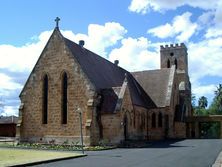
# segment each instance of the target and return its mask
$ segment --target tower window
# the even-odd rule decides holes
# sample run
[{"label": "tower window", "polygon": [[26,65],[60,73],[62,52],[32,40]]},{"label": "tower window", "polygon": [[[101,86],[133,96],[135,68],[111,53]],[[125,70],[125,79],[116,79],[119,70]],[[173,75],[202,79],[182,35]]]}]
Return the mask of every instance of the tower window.
[{"label": "tower window", "polygon": [[67,90],[68,86],[67,82],[68,80],[67,75],[64,71],[62,78],[62,114],[61,112],[62,118],[62,124],[67,124]]},{"label": "tower window", "polygon": [[174,56],[174,53],[172,52],[171,51],[170,56]]},{"label": "tower window", "polygon": [[178,63],[177,62],[177,58],[176,60],[175,58],[174,63],[176,67],[177,70]]},{"label": "tower window", "polygon": [[48,77],[46,74],[43,79],[43,100],[42,98],[43,103],[42,118],[42,122],[43,124],[47,124],[48,110]]},{"label": "tower window", "polygon": [[167,68],[170,68],[170,60],[168,58],[167,63]]}]

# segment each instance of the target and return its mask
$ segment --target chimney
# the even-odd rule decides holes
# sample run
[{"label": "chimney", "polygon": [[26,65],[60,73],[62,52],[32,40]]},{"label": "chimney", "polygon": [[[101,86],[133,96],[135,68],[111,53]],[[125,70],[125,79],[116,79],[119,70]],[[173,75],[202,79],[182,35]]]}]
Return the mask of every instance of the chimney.
[{"label": "chimney", "polygon": [[115,60],[114,63],[117,67],[119,63],[119,60]]},{"label": "chimney", "polygon": [[85,43],[84,40],[79,40],[79,46],[83,47]]}]

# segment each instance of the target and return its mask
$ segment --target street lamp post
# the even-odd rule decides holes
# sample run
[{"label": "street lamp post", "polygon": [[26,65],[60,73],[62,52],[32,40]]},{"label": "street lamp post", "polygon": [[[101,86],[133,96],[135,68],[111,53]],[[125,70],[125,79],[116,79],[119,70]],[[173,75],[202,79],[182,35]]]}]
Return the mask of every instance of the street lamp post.
[{"label": "street lamp post", "polygon": [[77,111],[79,112],[80,122],[80,135],[81,143],[82,153],[84,154],[83,142],[83,138],[82,127],[82,112],[80,108],[78,108]]}]

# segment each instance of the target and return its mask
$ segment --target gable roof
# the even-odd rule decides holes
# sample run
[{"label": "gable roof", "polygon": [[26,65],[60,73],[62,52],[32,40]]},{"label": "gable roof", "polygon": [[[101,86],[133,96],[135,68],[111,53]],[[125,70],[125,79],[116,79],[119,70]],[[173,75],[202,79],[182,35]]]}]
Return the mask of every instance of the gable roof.
[{"label": "gable roof", "polygon": [[21,95],[30,79],[31,74],[33,73],[36,66],[41,58],[51,39],[56,35],[57,35],[62,39],[72,55],[79,64],[86,75],[90,81],[95,87],[96,91],[100,92],[100,91],[104,89],[108,89],[114,87],[120,87],[122,84],[124,80],[125,76],[125,74],[127,74],[127,78],[129,81],[129,88],[131,93],[132,103],[135,105],[141,106],[147,108],[152,108],[156,107],[155,103],[152,100],[146,93],[143,89],[139,84],[128,71],[116,65],[87,49],[64,37],[63,36],[60,31],[58,27],[56,27],[53,32],[41,54],[27,80],[19,96],[21,96]]},{"label": "gable roof", "polygon": [[66,38],[64,38],[66,44],[70,50],[72,54],[76,59],[85,73],[93,84],[95,85],[96,89],[97,90],[109,88],[114,87],[121,86],[122,83],[124,79],[125,73],[129,73],[127,71],[116,65],[105,59],[85,48],[80,46],[72,41]]},{"label": "gable roof", "polygon": [[136,79],[146,92],[148,94],[158,107],[164,107],[169,105],[169,99],[171,96],[171,90],[173,82],[172,79],[174,72],[173,67],[171,68],[165,68],[157,70],[142,71],[136,72],[132,72],[132,74],[134,77]]},{"label": "gable roof", "polygon": [[70,50],[72,54],[78,62],[85,73],[89,79],[94,85],[95,86],[97,91],[114,87],[121,87],[124,80],[126,74],[127,75],[127,79],[129,83],[129,87],[133,104],[147,108],[152,108],[156,107],[155,103],[152,100],[146,93],[143,89],[130,73],[126,70],[114,64],[98,55],[83,47],[66,38],[64,38],[66,44]]},{"label": "gable roof", "polygon": [[31,77],[31,75],[34,71],[43,54],[49,44],[50,40],[53,38],[54,34],[58,34],[57,35],[61,37],[59,38],[63,38],[62,34],[60,32],[58,27],[56,27],[53,31],[53,32],[46,44],[37,61],[34,66],[34,67],[29,75],[27,80],[26,81],[24,86],[19,95],[20,98],[22,94],[25,89],[25,88],[27,85]]}]

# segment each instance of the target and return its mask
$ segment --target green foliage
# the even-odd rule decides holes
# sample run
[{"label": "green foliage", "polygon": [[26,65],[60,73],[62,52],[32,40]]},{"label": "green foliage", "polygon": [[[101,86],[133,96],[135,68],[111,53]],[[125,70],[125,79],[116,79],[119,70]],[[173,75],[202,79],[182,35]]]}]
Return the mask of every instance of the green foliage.
[{"label": "green foliage", "polygon": [[218,86],[216,92],[215,90],[215,95],[212,105],[212,109],[217,110],[216,113],[218,114],[222,114],[222,84],[218,84],[220,85]]},{"label": "green foliage", "polygon": [[192,107],[195,108],[196,106],[196,98],[195,94],[192,94],[192,95],[191,99],[192,97],[191,101]]},{"label": "green foliage", "polygon": [[200,126],[201,131],[200,132],[200,137],[203,138],[220,138],[220,122],[213,122],[209,123],[209,122],[207,123],[201,123]]},{"label": "green foliage", "polygon": [[214,98],[213,102],[212,103],[209,108],[209,111],[211,115],[222,115],[222,110],[220,106],[220,102],[216,99],[218,98]]},{"label": "green foliage", "polygon": [[99,146],[107,146],[109,142],[108,140],[104,139],[99,141]]},{"label": "green foliage", "polygon": [[206,108],[208,104],[207,99],[205,96],[200,97],[198,101],[198,105],[196,108],[195,103],[196,99],[195,95],[192,95],[192,105],[194,110],[194,114],[197,115],[222,115],[222,84],[219,84],[216,91],[214,92],[215,94],[215,96],[211,104],[208,109]]},{"label": "green foliage", "polygon": [[81,147],[77,146],[69,145],[65,144],[67,145],[63,144],[62,145],[56,144],[48,144],[32,143],[20,143],[16,146],[14,147],[25,148],[37,149],[50,150],[57,150],[70,151],[81,150]]},{"label": "green foliage", "polygon": [[68,145],[69,144],[68,140],[65,140],[63,143],[63,145]]},{"label": "green foliage", "polygon": [[80,142],[78,141],[74,142],[76,141],[72,141],[71,144],[72,146],[76,146],[80,145]]},{"label": "green foliage", "polygon": [[209,110],[204,108],[196,107],[194,111],[194,115],[202,116],[206,116],[209,115]]},{"label": "green foliage", "polygon": [[198,101],[198,107],[201,108],[205,109],[208,105],[208,102],[206,97],[205,96],[201,96]]},{"label": "green foliage", "polygon": [[85,148],[87,151],[99,151],[113,149],[117,147],[111,146],[90,146]]},{"label": "green foliage", "polygon": [[[79,145],[77,144],[80,142],[72,142],[72,144],[67,144],[66,140],[62,145],[56,144],[51,144],[33,143],[28,143],[8,144],[9,143],[0,144],[0,147],[15,148],[35,149],[39,150],[51,150],[68,151],[78,151],[82,149],[83,148]],[[103,144],[102,145],[94,146],[84,147],[84,150],[91,151],[97,151],[110,149],[117,148],[114,146],[110,146]]]},{"label": "green foliage", "polygon": [[[203,96],[199,98],[197,108],[195,105],[195,96],[193,97],[192,95],[192,103],[194,111],[194,114],[199,116],[214,115],[222,115],[222,84],[219,84],[216,91],[214,92],[215,94],[215,96],[209,108],[206,108],[208,103],[206,97]],[[201,128],[200,134],[202,138],[219,138],[220,136],[220,124],[219,122],[215,122],[211,123],[207,122],[209,123],[201,123],[201,125],[200,130]]]}]

